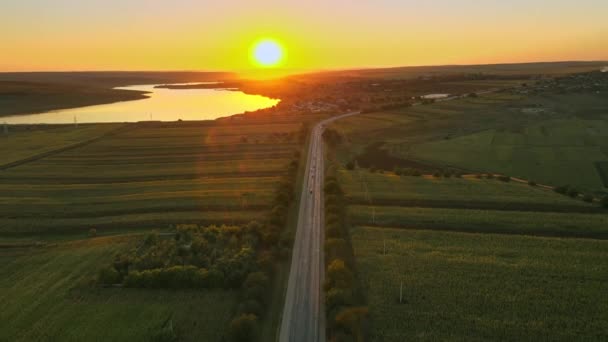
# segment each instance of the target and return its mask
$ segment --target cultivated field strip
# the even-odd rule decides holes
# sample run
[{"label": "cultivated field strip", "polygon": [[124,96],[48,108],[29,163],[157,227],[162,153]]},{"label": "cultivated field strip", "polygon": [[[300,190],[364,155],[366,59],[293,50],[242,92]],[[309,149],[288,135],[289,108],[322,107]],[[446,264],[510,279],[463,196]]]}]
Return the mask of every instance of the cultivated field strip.
[{"label": "cultivated field strip", "polygon": [[416,177],[400,176],[390,173],[372,173],[362,170],[353,173],[343,170],[340,175],[347,193],[348,203],[361,205],[417,207],[502,210],[525,211],[591,213],[605,213],[602,208],[578,200],[563,196],[556,196],[553,192],[537,187],[533,187],[525,184],[501,182],[496,180],[478,179],[472,176],[466,176],[462,178]]},{"label": "cultivated field strip", "polygon": [[70,218],[0,218],[0,234],[15,235],[34,233],[60,233],[72,231],[79,231],[86,232],[91,228],[96,228],[100,234],[106,229],[126,229],[133,230],[156,229],[164,229],[176,224],[198,224],[202,225],[223,224],[242,224],[263,218],[264,213],[258,210],[250,211],[243,210],[215,211],[202,211],[198,210],[186,211],[165,212],[163,208],[156,212],[137,214],[123,214],[115,216],[104,216],[100,217],[90,216]]},{"label": "cultivated field strip", "polygon": [[62,152],[3,171],[0,175],[0,233],[8,234],[80,230],[87,231],[91,228],[165,228],[171,225],[185,223],[210,224],[232,223],[238,224],[261,218],[269,209],[279,178],[284,174],[297,146],[297,124],[221,125],[180,125],[173,123],[159,127],[148,124],[139,124],[128,131],[101,139],[81,147]]},{"label": "cultivated field strip", "polygon": [[359,225],[383,226],[416,229],[423,229],[485,233],[519,234],[524,235],[592,238],[601,239],[608,239],[608,216],[604,214],[558,213],[462,209],[401,207],[379,206],[380,207],[352,205],[348,208],[353,223]]},{"label": "cultivated field strip", "polygon": [[547,238],[489,234],[473,234],[367,227],[356,227],[351,234],[357,268],[362,283],[367,292],[372,324],[370,340],[392,342],[411,340],[507,340],[512,341],[545,340],[565,341],[578,340],[605,340],[608,336],[604,317],[600,314],[608,310],[608,302],[602,299],[608,291],[608,242],[602,240]]}]

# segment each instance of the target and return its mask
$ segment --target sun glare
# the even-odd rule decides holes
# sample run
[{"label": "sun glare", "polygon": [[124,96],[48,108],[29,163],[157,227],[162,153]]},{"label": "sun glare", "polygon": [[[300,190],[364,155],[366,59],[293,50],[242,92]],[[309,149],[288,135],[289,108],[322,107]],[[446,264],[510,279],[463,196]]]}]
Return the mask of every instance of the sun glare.
[{"label": "sun glare", "polygon": [[283,60],[285,55],[284,50],[280,44],[276,41],[271,39],[264,39],[257,42],[253,45],[252,52],[251,56],[254,63],[259,66],[264,67],[275,67],[279,65]]}]

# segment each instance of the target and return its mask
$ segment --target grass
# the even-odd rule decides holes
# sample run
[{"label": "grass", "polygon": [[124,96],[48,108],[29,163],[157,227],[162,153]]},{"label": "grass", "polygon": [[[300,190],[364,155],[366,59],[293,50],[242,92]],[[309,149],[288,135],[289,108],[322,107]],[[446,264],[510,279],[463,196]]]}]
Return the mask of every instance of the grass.
[{"label": "grass", "polygon": [[[608,311],[608,302],[602,300],[608,290],[608,241],[564,239],[402,230],[360,227],[353,230],[352,239],[356,257],[358,274],[367,290],[372,326],[370,341],[436,340],[464,340],[471,341],[494,340],[554,340],[604,340],[608,338],[608,325],[602,314]],[[399,304],[399,291],[403,282],[403,303]],[[385,242],[387,253],[383,253]]]},{"label": "grass", "polygon": [[128,237],[115,238],[99,238],[58,244],[43,248],[23,250],[19,249],[0,250],[0,304],[4,308],[0,314],[0,340],[15,341],[50,340],[72,341],[95,340],[130,341],[150,341],[161,329],[169,318],[177,335],[184,341],[221,341],[222,328],[228,324],[236,303],[236,294],[228,291],[168,291],[92,288],[88,283],[98,269],[107,263],[115,253],[124,250],[133,240]]}]

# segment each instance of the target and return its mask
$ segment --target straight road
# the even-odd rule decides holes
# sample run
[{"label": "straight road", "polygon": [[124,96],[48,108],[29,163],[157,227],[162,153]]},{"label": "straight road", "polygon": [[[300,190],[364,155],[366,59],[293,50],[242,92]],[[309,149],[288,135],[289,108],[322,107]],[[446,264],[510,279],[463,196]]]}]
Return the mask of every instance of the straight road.
[{"label": "straight road", "polygon": [[329,123],[342,118],[359,114],[361,112],[352,112],[330,118],[319,123],[312,130],[300,203],[297,229],[292,254],[291,266],[280,330],[279,341],[284,342],[325,342],[325,317],[322,286],[324,278],[324,266],[323,243],[324,239],[323,198],[323,180],[324,176],[323,141],[322,136],[325,128]]}]

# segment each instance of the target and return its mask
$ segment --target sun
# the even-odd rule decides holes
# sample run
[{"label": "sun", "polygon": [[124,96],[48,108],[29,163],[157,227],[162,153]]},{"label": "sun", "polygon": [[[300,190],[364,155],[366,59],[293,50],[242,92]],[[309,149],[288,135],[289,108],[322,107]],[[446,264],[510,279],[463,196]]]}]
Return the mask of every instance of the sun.
[{"label": "sun", "polygon": [[253,63],[261,67],[267,67],[265,68],[275,67],[281,64],[285,57],[285,53],[283,48],[280,43],[272,39],[262,39],[253,44],[251,51],[251,56]]}]

